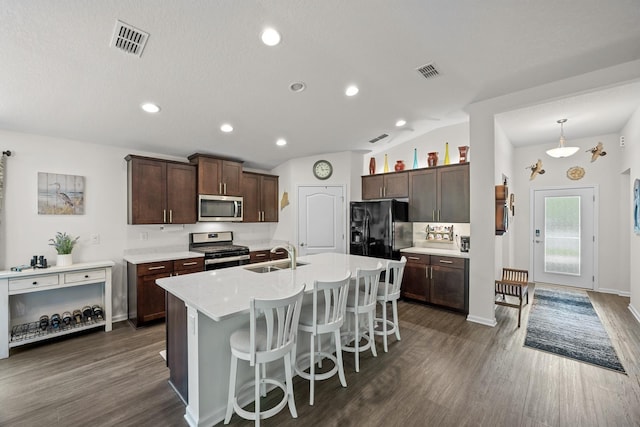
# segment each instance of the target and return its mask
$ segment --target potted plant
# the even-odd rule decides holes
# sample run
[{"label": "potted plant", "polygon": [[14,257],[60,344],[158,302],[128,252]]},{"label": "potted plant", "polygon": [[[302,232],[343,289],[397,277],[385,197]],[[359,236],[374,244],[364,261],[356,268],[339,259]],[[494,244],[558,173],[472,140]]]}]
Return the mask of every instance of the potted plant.
[{"label": "potted plant", "polygon": [[48,240],[50,241],[49,245],[53,246],[57,252],[57,259],[56,266],[67,266],[72,264],[72,251],[80,236],[74,238],[66,233],[57,232],[55,238]]}]

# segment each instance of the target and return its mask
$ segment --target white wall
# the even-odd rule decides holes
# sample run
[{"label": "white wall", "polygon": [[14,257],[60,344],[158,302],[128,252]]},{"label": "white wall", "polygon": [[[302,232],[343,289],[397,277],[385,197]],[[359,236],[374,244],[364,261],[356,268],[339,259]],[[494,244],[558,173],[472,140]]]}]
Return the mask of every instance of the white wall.
[{"label": "white wall", "polygon": [[[427,167],[427,152],[439,152],[439,158],[438,165],[444,164],[445,150],[445,143],[449,142],[450,163],[458,163],[459,159],[459,153],[458,146],[470,146],[469,131],[469,123],[465,122],[440,128],[393,147],[386,149],[384,140],[372,145],[372,152],[364,155],[362,167],[362,174],[369,174],[369,161],[372,156],[376,158],[376,173],[383,173],[384,161],[384,155],[388,154],[388,161],[390,172],[394,171],[394,167],[397,160],[403,160],[407,170],[412,169],[414,153],[414,148],[417,149],[418,159],[418,168],[422,168]],[[473,149],[469,149],[467,159],[470,161],[473,155]]]},{"label": "white wall", "polygon": [[[533,271],[530,261],[530,194],[533,189],[586,186],[597,186],[599,195],[598,224],[599,236],[598,245],[598,290],[620,294],[626,294],[629,290],[629,284],[621,279],[619,272],[619,258],[626,248],[622,247],[619,227],[620,217],[619,205],[621,200],[619,167],[622,153],[618,143],[619,135],[610,134],[577,139],[568,139],[568,145],[580,147],[579,151],[571,157],[555,159],[546,155],[545,150],[554,147],[553,141],[547,145],[519,147],[515,149],[514,164],[515,175],[513,180],[517,203],[515,220],[512,225],[519,243],[515,249],[516,265]],[[584,152],[594,146],[601,141],[607,154],[591,164],[591,153]],[[545,174],[536,176],[534,180],[529,180],[530,172],[526,167],[537,162],[538,158],[542,160]],[[585,168],[585,177],[577,181],[570,180],[567,176],[567,170],[574,166],[579,166]]]},{"label": "white wall", "polygon": [[[513,167],[513,146],[497,122],[495,125],[495,161],[494,180],[496,185],[501,185],[504,181],[505,176],[508,182],[509,194],[513,193],[514,176]],[[495,251],[496,265],[495,277],[500,277],[502,267],[518,268],[523,266],[519,266],[515,263],[514,246],[514,242],[517,241],[514,236],[513,227],[517,219],[509,213],[509,227],[507,233],[496,237]]]},{"label": "white wall", "polygon": [[[635,179],[640,179],[640,107],[632,116],[623,129],[621,135],[625,136],[626,142],[621,161],[620,171],[629,171],[629,185],[622,187],[627,189],[626,197],[629,202],[628,209],[633,209],[633,183]],[[633,221],[632,212],[629,212],[626,223],[626,232],[630,234],[629,249],[626,253],[624,251],[622,255],[628,256],[630,269],[629,268],[630,294],[631,298],[629,307],[637,319],[640,323],[640,264],[638,261],[640,258],[640,236],[633,234]]]},{"label": "white wall", "polygon": [[[74,236],[80,236],[79,242],[73,252],[74,262],[112,260],[116,263],[113,273],[113,296],[114,318],[119,319],[126,318],[127,309],[125,270],[123,260],[123,251],[147,248],[165,248],[174,247],[186,250],[188,246],[188,236],[190,232],[214,230],[234,230],[236,240],[259,240],[271,238],[275,224],[200,224],[166,227],[164,231],[158,226],[127,225],[127,177],[125,156],[129,153],[182,161],[187,160],[88,143],[0,130],[0,144],[3,150],[11,150],[13,155],[6,160],[4,212],[0,235],[1,254],[0,269],[8,269],[12,266],[28,264],[32,255],[44,255],[51,265],[55,263],[55,251],[47,242],[57,231],[66,232]],[[37,176],[38,172],[78,175],[85,177],[85,215],[37,215]],[[95,245],[90,244],[89,238],[91,234],[99,234],[101,243]],[[139,240],[142,232],[147,234],[147,240]]]}]

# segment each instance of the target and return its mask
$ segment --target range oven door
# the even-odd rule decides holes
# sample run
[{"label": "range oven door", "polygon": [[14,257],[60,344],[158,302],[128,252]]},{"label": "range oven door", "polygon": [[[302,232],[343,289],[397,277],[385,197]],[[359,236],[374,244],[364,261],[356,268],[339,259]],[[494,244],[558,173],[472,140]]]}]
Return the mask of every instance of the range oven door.
[{"label": "range oven door", "polygon": [[211,270],[237,266],[244,265],[249,263],[250,255],[240,255],[238,256],[227,257],[213,258],[205,258],[205,270]]}]

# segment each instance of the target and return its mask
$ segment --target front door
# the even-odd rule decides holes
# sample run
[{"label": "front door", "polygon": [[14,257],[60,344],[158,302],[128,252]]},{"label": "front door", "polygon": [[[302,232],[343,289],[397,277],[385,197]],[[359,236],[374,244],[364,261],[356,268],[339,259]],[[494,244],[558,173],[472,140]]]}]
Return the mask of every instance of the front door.
[{"label": "front door", "polygon": [[312,254],[326,252],[346,253],[345,227],[344,214],[345,216],[344,191],[342,186],[306,186],[298,188],[298,250],[300,255]]},{"label": "front door", "polygon": [[595,206],[594,187],[588,187],[543,190],[533,190],[534,194],[532,229],[533,281],[593,289],[595,282],[595,247],[596,235],[594,218]]}]

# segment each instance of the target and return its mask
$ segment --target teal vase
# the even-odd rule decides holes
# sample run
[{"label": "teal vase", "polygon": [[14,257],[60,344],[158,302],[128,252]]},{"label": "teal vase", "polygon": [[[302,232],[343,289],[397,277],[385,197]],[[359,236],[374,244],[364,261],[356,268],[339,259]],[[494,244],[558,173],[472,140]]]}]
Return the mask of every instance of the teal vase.
[{"label": "teal vase", "polygon": [[417,169],[418,167],[417,149],[415,147],[414,149],[414,154],[413,165],[413,169]]}]

